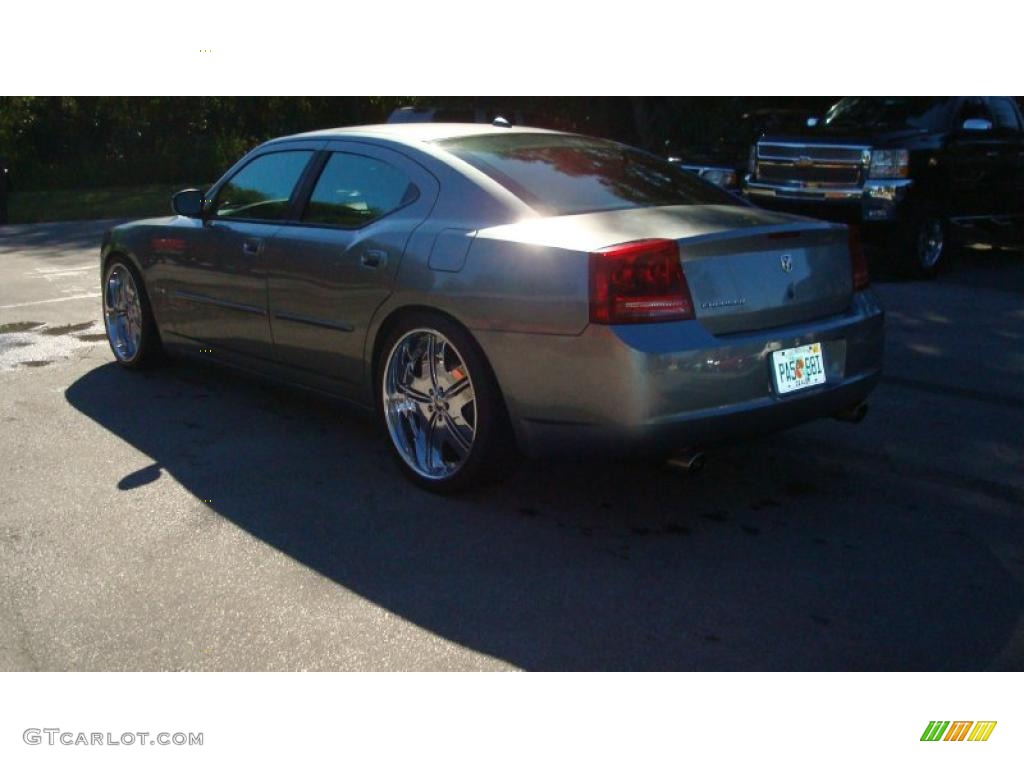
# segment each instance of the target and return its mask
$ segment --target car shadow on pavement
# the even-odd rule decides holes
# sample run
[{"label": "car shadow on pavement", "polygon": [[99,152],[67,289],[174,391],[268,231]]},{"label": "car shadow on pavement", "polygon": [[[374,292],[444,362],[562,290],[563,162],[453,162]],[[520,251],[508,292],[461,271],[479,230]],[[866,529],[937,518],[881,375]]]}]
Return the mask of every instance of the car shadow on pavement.
[{"label": "car shadow on pavement", "polygon": [[[976,669],[989,667],[1007,645],[1024,607],[1024,591],[969,520],[984,510],[971,490],[919,487],[913,477],[881,464],[869,451],[843,451],[845,425],[829,422],[715,452],[703,473],[686,477],[651,465],[620,463],[524,464],[505,484],[445,499],[416,490],[401,477],[372,418],[336,405],[211,369],[180,364],[141,374],[124,371],[111,363],[91,370],[66,389],[71,406],[151,458],[152,463],[121,478],[116,486],[126,494],[168,473],[199,500],[210,500],[203,514],[219,515],[346,589],[449,641],[527,669]],[[984,523],[994,537],[1021,536],[1019,520],[992,515]]]}]

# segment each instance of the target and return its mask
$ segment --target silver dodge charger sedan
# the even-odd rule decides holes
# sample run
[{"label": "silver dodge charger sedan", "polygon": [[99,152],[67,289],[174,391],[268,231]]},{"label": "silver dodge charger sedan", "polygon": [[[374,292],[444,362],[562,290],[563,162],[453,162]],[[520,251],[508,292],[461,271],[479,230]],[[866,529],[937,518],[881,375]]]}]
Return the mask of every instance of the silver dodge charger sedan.
[{"label": "silver dodge charger sedan", "polygon": [[376,410],[402,469],[414,482],[438,493],[462,489],[508,470],[516,456],[645,453],[664,456],[748,434],[779,429],[828,415],[856,421],[881,373],[884,313],[872,292],[858,239],[846,227],[757,209],[655,156],[621,144],[577,135],[518,127],[436,123],[386,125],[319,131],[268,141],[242,158],[207,192],[185,190],[173,197],[174,216],[119,225],[106,234],[102,247],[102,305],[111,348],[122,367],[139,369],[166,352],[191,354],[327,393]]}]

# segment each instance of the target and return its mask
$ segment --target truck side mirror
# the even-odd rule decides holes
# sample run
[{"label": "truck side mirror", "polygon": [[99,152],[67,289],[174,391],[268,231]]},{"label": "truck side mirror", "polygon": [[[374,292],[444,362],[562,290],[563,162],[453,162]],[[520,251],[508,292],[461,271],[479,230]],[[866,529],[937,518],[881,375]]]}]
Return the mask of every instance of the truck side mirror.
[{"label": "truck side mirror", "polygon": [[962,130],[966,132],[986,132],[991,131],[993,127],[992,122],[986,119],[978,118],[972,118],[964,121],[962,125]]},{"label": "truck side mirror", "polygon": [[176,214],[192,218],[201,218],[203,211],[203,193],[197,189],[187,189],[177,192],[172,198],[172,209]]}]

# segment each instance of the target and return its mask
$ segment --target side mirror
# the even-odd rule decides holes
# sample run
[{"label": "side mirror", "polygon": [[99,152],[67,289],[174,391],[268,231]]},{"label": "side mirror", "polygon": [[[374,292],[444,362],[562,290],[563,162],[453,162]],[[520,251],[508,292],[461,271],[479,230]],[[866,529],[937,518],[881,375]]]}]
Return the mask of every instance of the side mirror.
[{"label": "side mirror", "polygon": [[991,131],[993,127],[992,122],[986,119],[976,118],[964,120],[961,130],[971,132],[986,132]]},{"label": "side mirror", "polygon": [[203,193],[197,189],[188,189],[177,192],[172,199],[172,207],[174,212],[179,215],[194,218],[201,218],[203,211]]}]

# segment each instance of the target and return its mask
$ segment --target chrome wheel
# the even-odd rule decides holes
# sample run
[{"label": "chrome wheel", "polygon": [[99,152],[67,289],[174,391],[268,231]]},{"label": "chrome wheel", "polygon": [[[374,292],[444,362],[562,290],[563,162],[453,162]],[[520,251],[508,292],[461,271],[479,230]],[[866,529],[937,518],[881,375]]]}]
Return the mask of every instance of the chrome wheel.
[{"label": "chrome wheel", "polygon": [[918,255],[921,266],[927,270],[933,269],[939,261],[943,253],[944,237],[942,221],[937,218],[928,218],[921,224],[918,236]]},{"label": "chrome wheel", "polygon": [[130,272],[124,264],[116,263],[108,271],[104,286],[104,316],[107,335],[116,356],[121,362],[132,362],[139,354],[143,326],[141,302],[135,281]]},{"label": "chrome wheel", "polygon": [[452,477],[463,466],[473,448],[477,426],[477,404],[472,380],[462,356],[447,337],[432,328],[418,328],[401,335],[388,354],[382,387],[383,409],[390,436],[401,457],[414,472],[426,479],[441,480]]}]

